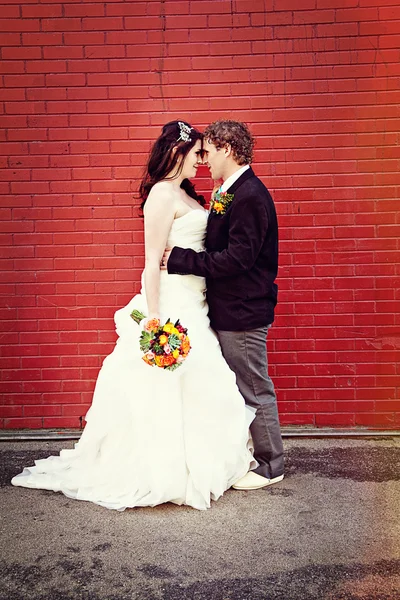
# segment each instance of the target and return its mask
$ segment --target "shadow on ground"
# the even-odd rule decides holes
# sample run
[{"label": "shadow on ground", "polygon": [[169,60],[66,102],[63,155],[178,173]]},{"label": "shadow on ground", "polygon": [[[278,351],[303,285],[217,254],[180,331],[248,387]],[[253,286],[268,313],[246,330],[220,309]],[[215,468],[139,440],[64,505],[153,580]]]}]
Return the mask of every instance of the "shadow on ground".
[{"label": "shadow on ground", "polygon": [[[130,598],[140,598],[140,600],[323,600],[398,600],[400,596],[400,560],[377,562],[367,566],[361,564],[329,566],[311,566],[263,578],[204,581],[194,583],[186,587],[182,584],[168,583],[168,579],[176,575],[152,566],[144,567],[149,578],[163,581],[157,592],[142,584],[140,591],[132,589],[118,592],[111,581],[106,600],[126,600]],[[85,570],[81,564],[59,561],[54,566],[56,573],[49,574],[47,567],[43,569],[37,565],[25,566],[16,564],[12,565],[0,564],[0,577],[7,592],[0,595],[0,600],[26,600],[29,588],[29,599],[40,600],[101,600],[105,596],[87,589],[93,578],[105,577],[101,560],[93,564],[91,569]],[[124,573],[131,579],[134,588],[135,574]],[[60,589],[59,581],[61,576],[64,580],[65,589]],[[386,586],[386,591],[378,592],[376,586]]]},{"label": "shadow on ground", "polygon": [[[311,474],[328,478],[343,478],[358,481],[369,481],[382,482],[400,479],[400,448],[386,447],[371,448],[366,453],[364,448],[356,447],[335,447],[316,449],[311,449],[296,446],[289,449],[286,453],[286,476],[294,474]],[[0,467],[0,487],[10,485],[11,478],[21,471],[23,467],[33,465],[35,460],[45,458],[52,454],[57,454],[60,450],[56,447],[52,447],[45,451],[21,450],[6,450],[2,452],[3,461]]]}]

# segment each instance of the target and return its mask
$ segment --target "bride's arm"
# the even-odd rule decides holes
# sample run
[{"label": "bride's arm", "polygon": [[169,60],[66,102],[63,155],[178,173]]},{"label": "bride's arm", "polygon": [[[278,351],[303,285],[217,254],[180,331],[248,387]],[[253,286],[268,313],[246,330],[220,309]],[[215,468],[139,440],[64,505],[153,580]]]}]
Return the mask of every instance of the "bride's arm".
[{"label": "bride's arm", "polygon": [[169,234],[175,215],[175,205],[174,200],[169,184],[158,183],[153,187],[146,202],[144,210],[145,248],[145,265],[144,280],[148,309],[148,318],[159,317],[159,298],[160,276],[160,265]]}]

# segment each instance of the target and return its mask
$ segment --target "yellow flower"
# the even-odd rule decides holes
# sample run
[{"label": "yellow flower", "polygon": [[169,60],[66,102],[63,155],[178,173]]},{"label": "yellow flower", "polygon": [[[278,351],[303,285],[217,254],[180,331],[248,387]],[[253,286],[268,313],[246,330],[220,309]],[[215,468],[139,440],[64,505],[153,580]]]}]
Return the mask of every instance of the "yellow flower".
[{"label": "yellow flower", "polygon": [[165,345],[168,341],[168,336],[164,335],[161,335],[159,339],[159,343],[161,346]]},{"label": "yellow flower", "polygon": [[156,355],[155,358],[156,365],[160,367],[164,366],[164,356],[162,356]]},{"label": "yellow flower", "polygon": [[163,327],[163,331],[164,331],[169,334],[173,334],[178,335],[179,333],[179,332],[171,322],[169,322]]},{"label": "yellow flower", "polygon": [[213,210],[214,210],[218,213],[222,212],[224,208],[222,203],[218,202],[215,202],[213,205]]},{"label": "yellow flower", "polygon": [[172,354],[175,359],[178,358],[179,354],[179,349],[178,351],[177,349],[173,351]]}]

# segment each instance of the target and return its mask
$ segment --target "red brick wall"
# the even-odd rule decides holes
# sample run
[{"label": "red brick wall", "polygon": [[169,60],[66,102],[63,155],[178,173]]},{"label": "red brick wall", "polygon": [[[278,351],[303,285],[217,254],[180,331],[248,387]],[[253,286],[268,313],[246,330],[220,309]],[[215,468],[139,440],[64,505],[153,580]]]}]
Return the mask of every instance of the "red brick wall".
[{"label": "red brick wall", "polygon": [[[1,0],[1,158],[1,250],[2,338],[1,360],[2,426],[7,428],[78,427],[88,407],[101,360],[112,350],[115,339],[113,313],[136,293],[143,262],[142,224],[134,195],[149,145],[166,121],[180,116],[201,127],[218,118],[231,118],[247,121],[258,140],[254,168],[273,194],[278,211],[281,236],[280,299],[275,326],[269,342],[271,370],[278,392],[282,424],[399,428],[400,262],[399,159],[400,9],[397,0],[205,0],[98,1]],[[210,189],[205,169],[198,188]]]}]

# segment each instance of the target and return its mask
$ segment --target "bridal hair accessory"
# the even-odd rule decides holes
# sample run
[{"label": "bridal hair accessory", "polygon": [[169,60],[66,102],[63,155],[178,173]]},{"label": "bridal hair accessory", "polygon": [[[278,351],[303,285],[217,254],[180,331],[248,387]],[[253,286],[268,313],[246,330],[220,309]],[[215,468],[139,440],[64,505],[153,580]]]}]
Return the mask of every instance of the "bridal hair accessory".
[{"label": "bridal hair accessory", "polygon": [[221,215],[225,214],[227,209],[234,198],[234,194],[227,194],[227,192],[222,192],[218,191],[213,197],[210,203],[210,208],[211,212]]},{"label": "bridal hair accessory", "polygon": [[[166,370],[172,371],[179,367],[187,357],[191,348],[189,339],[187,335],[187,329],[182,326],[178,319],[174,325],[169,318],[165,324],[161,326],[160,319],[154,318],[146,322],[140,336],[140,348],[143,353],[142,360],[151,366],[155,365]],[[130,316],[138,324],[147,317],[137,310],[133,310]]]},{"label": "bridal hair accessory", "polygon": [[185,142],[191,141],[190,134],[192,127],[190,127],[184,123],[182,122],[178,122],[179,127],[180,131],[180,135],[176,142],[178,142],[181,140]]}]

